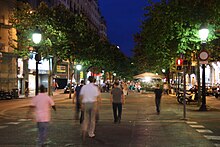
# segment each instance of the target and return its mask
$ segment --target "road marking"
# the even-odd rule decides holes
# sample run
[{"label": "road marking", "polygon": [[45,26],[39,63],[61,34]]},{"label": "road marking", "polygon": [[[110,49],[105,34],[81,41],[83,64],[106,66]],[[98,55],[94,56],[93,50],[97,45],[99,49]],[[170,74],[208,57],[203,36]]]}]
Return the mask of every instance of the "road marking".
[{"label": "road marking", "polygon": [[11,125],[16,125],[21,123],[19,122],[8,122],[10,123],[5,123]]},{"label": "road marking", "polygon": [[214,133],[210,130],[206,129],[196,129],[197,132],[202,133]]},{"label": "road marking", "polygon": [[1,129],[8,127],[9,126],[0,126],[0,130]]},{"label": "road marking", "polygon": [[18,121],[23,122],[32,120],[30,119],[19,119]]},{"label": "road marking", "polygon": [[214,136],[204,135],[204,137],[210,140],[220,140],[220,136]]},{"label": "road marking", "polygon": [[195,128],[206,128],[202,125],[189,125],[190,127]]},{"label": "road marking", "polygon": [[199,124],[196,122],[188,121],[185,123],[190,124]]},{"label": "road marking", "polygon": [[161,122],[168,123],[166,122],[171,123],[173,122],[174,123],[180,122],[184,122],[184,120],[148,120],[144,121],[135,121],[139,123],[141,122],[152,123],[163,123]]},{"label": "road marking", "polygon": [[26,132],[37,132],[39,130],[36,128],[31,128],[33,129],[26,130]]}]

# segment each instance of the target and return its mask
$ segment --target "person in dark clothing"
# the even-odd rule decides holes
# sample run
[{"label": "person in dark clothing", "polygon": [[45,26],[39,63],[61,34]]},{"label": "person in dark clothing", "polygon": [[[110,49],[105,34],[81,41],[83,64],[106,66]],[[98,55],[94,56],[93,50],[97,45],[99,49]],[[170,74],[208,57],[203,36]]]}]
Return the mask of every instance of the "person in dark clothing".
[{"label": "person in dark clothing", "polygon": [[[76,100],[76,111],[75,118],[78,119],[79,119],[79,115],[81,108],[80,92],[80,91],[84,84],[84,80],[81,80],[80,85],[77,85],[76,89],[75,87],[75,93],[74,93]],[[80,124],[83,118],[82,117],[83,115],[81,110]]]},{"label": "person in dark clothing", "polygon": [[159,84],[158,83],[154,91],[155,95],[155,99],[156,109],[158,116],[160,113],[160,105],[162,93],[162,89],[161,89]]},{"label": "person in dark clothing", "polygon": [[119,86],[119,82],[115,82],[114,85],[114,87],[111,92],[111,99],[110,99],[112,103],[113,112],[114,118],[114,123],[118,123],[116,122],[120,123],[121,119],[122,109],[122,105],[124,102],[124,95],[122,90]]}]

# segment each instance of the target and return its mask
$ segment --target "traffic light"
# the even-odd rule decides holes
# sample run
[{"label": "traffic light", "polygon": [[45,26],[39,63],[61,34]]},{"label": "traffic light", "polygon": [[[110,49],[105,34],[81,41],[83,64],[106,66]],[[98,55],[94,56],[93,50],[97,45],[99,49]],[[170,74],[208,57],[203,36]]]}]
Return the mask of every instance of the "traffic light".
[{"label": "traffic light", "polygon": [[183,59],[179,58],[177,59],[176,60],[176,69],[177,71],[181,71],[182,69],[183,63]]}]

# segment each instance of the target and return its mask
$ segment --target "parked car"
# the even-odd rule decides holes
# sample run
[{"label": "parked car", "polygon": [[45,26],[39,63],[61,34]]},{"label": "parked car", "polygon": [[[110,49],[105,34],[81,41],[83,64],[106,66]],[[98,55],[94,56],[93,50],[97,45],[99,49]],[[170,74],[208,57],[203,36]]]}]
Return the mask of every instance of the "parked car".
[{"label": "parked car", "polygon": [[64,89],[64,93],[69,93],[70,91],[70,86],[71,88],[71,92],[74,93],[75,88],[75,84],[73,83],[71,87],[69,82],[65,87]]}]

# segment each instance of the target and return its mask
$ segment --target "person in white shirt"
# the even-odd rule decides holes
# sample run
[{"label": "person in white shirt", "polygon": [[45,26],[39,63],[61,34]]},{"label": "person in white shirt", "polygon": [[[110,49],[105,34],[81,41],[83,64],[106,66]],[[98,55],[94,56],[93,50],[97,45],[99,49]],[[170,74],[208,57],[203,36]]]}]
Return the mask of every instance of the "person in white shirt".
[{"label": "person in white shirt", "polygon": [[80,95],[82,99],[82,109],[84,109],[84,120],[82,126],[82,136],[84,141],[85,139],[86,132],[88,132],[89,137],[93,138],[94,136],[95,138],[95,129],[96,117],[98,97],[100,94],[97,86],[94,85],[93,80],[94,82],[94,77],[92,76],[91,75],[88,79],[90,83],[86,85],[85,85],[81,88]]}]

